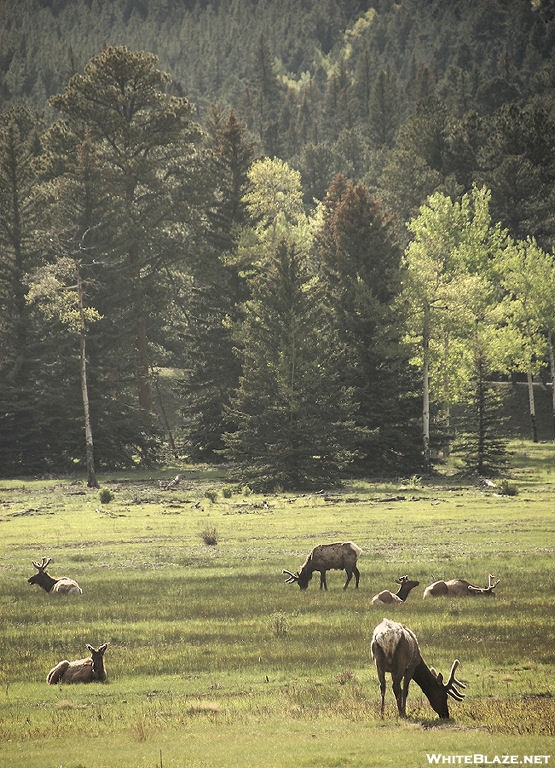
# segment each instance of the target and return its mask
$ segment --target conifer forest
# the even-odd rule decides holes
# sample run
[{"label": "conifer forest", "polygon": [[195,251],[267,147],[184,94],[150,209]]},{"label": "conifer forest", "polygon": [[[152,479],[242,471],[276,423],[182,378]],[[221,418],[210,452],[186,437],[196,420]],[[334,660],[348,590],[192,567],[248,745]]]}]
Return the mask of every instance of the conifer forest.
[{"label": "conifer forest", "polygon": [[539,0],[195,0],[0,0],[0,475],[9,476],[86,472],[89,486],[96,485],[95,472],[178,462],[226,463],[232,478],[257,490],[327,487],[345,478],[423,473],[453,450],[470,472],[493,476],[504,465],[510,429],[500,416],[503,399],[517,381],[524,391],[528,435],[534,439],[554,440],[555,306],[555,1]]}]

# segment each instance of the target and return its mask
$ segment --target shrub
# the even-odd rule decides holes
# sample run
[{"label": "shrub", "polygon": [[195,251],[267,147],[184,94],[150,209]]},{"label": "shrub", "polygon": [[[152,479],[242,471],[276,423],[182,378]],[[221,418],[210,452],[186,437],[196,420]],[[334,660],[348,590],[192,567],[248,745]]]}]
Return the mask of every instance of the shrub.
[{"label": "shrub", "polygon": [[289,628],[289,621],[287,615],[281,611],[277,611],[270,616],[269,621],[269,625],[274,635],[279,636],[283,636],[287,635]]},{"label": "shrub", "polygon": [[215,490],[207,490],[204,495],[206,499],[207,498],[213,503],[215,502],[218,496],[218,492]]},{"label": "shrub", "polygon": [[114,494],[108,489],[102,489],[99,493],[99,499],[101,504],[107,504],[111,502],[114,498]]},{"label": "shrub", "polygon": [[218,541],[218,536],[216,528],[212,526],[213,527],[206,527],[200,534],[205,544],[209,546],[213,546],[217,545]]},{"label": "shrub", "polygon": [[499,491],[501,495],[506,496],[514,496],[518,495],[518,487],[514,484],[505,479],[499,483]]}]

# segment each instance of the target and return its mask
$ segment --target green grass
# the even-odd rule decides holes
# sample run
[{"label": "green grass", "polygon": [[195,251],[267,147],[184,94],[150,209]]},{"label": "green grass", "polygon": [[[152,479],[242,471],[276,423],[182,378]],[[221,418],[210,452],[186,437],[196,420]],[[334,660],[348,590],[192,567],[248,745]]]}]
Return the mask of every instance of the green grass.
[{"label": "green grass", "polygon": [[[555,450],[552,444],[514,443],[510,483],[519,489],[516,496],[503,496],[446,472],[432,482],[356,483],[332,494],[257,496],[236,491],[227,499],[222,492],[228,485],[223,470],[186,468],[177,490],[161,491],[158,480],[173,477],[176,471],[99,478],[115,497],[106,504],[79,479],[0,481],[0,569],[0,766],[35,768],[146,768],[272,766],[426,766],[428,753],[451,755],[551,755],[555,733],[554,538],[555,506]],[[466,701],[451,704],[452,721],[440,723],[416,685],[410,687],[406,722],[397,717],[392,692],[388,688],[386,716],[380,719],[377,678],[368,649],[373,627],[385,616],[402,620],[416,632],[425,661],[446,673],[455,656],[463,662],[458,676],[468,684]],[[344,573],[328,573],[329,592],[320,593],[316,577],[305,594],[285,583],[282,568],[297,569],[314,543],[353,538],[362,548],[360,589],[343,591]],[[46,686],[46,673],[59,659],[86,656],[85,645],[106,642],[107,683],[84,686]],[[438,578],[463,577],[484,585],[490,572],[500,579],[497,598],[421,600],[424,586]],[[25,582],[34,571],[30,561],[51,556],[50,574],[76,577],[85,592],[81,598],[52,598]],[[405,573],[421,581],[404,606],[373,608],[370,597],[383,588],[395,589],[394,578]],[[217,544],[209,546],[202,539],[206,530],[217,531]]]}]

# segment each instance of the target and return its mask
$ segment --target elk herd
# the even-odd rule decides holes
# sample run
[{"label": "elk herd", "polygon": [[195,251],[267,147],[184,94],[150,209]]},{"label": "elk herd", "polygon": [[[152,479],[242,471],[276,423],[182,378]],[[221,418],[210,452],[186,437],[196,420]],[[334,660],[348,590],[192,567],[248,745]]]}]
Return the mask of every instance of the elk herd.
[{"label": "elk herd", "polygon": [[[376,668],[381,696],[381,715],[384,716],[386,686],[385,675],[390,673],[399,716],[406,717],[406,701],[410,682],[414,681],[420,687],[434,710],[441,719],[449,718],[448,698],[461,702],[465,695],[459,690],[467,687],[454,676],[460,663],[458,659],[453,662],[447,681],[443,683],[443,676],[424,662],[416,636],[413,631],[401,623],[385,618],[373,630],[370,649]],[[281,572],[287,575],[286,583],[296,583],[302,591],[307,590],[314,572],[320,573],[320,590],[327,590],[326,572],[330,570],[345,570],[347,577],[343,589],[346,590],[354,575],[355,589],[359,587],[360,573],[356,564],[363,550],[353,542],[338,542],[330,544],[321,544],[314,547],[296,574],[285,569]],[[47,675],[47,684],[105,682],[104,654],[108,644],[104,643],[97,649],[87,643],[91,656],[73,661],[64,660],[55,665]],[[423,597],[464,597],[493,596],[499,581],[489,574],[487,587],[478,587],[463,579],[439,580],[424,588]],[[43,557],[40,563],[32,561],[37,572],[27,580],[29,584],[36,584],[50,595],[82,595],[82,590],[76,581],[68,577],[53,578],[45,571],[52,559]],[[383,590],[371,598],[371,604],[375,606],[404,604],[413,589],[421,583],[404,575],[395,580],[399,587],[397,591]]]}]

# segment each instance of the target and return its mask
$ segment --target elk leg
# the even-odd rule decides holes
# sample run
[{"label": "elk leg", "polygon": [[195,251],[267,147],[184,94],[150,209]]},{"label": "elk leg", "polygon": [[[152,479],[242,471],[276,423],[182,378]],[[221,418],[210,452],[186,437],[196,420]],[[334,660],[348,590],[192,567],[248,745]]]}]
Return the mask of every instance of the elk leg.
[{"label": "elk leg", "polygon": [[355,588],[357,588],[358,590],[359,585],[360,573],[356,565],[353,568],[353,572],[355,576],[356,583],[355,584]]},{"label": "elk leg", "polygon": [[320,589],[325,589],[327,592],[326,572],[325,570],[321,571],[320,572]]},{"label": "elk leg", "polygon": [[347,588],[352,578],[353,572],[348,570],[346,570],[347,578],[346,582],[344,586],[344,589],[348,589]]},{"label": "elk leg", "polygon": [[403,712],[403,716],[406,716],[406,704],[408,693],[409,686],[411,678],[411,675],[405,674],[403,681],[402,698]]},{"label": "elk leg", "polygon": [[397,703],[399,715],[402,717],[405,717],[405,705],[403,696],[403,692],[401,688],[401,682],[399,678],[393,678],[393,683],[392,687]]},{"label": "elk leg", "polygon": [[376,662],[377,672],[378,676],[381,695],[381,709],[380,711],[382,719],[384,715],[386,688],[385,673]]}]

